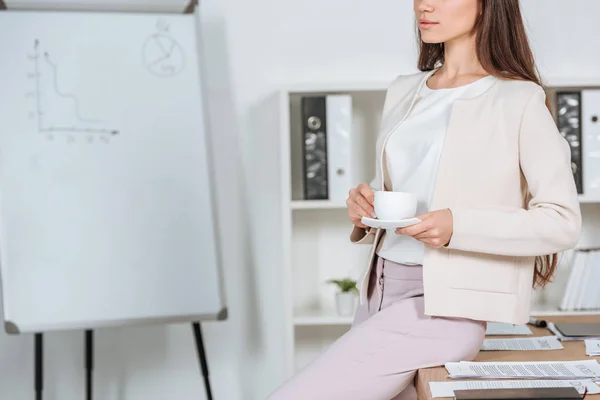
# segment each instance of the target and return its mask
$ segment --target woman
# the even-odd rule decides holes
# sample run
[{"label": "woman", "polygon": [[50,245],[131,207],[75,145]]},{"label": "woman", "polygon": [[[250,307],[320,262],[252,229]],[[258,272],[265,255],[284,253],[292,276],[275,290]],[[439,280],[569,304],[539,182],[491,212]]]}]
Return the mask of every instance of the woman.
[{"label": "woman", "polygon": [[[546,104],[545,93],[538,79],[522,20],[518,0],[414,0],[420,43],[419,74],[398,77],[387,90],[377,148],[377,170],[375,180],[350,191],[347,213],[354,224],[351,241],[372,244],[370,264],[360,284],[361,303],[352,328],[318,358],[271,396],[271,400],[322,399],[382,400],[417,397],[413,381],[417,369],[475,358],[484,338],[487,321],[521,324],[528,322],[531,290],[550,281],[556,266],[557,253],[576,246],[581,228],[579,202],[571,169],[569,145],[559,133]],[[420,223],[396,230],[371,229],[362,224],[361,217],[373,215],[373,192],[377,190],[405,191],[417,194]]]}]

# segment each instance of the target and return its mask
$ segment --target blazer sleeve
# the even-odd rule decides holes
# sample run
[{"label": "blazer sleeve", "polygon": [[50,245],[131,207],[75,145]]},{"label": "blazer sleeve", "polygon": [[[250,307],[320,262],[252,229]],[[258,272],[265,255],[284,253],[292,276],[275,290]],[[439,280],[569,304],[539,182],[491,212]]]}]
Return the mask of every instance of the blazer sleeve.
[{"label": "blazer sleeve", "polygon": [[559,132],[552,116],[545,104],[545,91],[538,86],[527,102],[522,119],[519,134],[519,150],[520,166],[530,193],[527,209],[490,209],[460,208],[452,209],[454,224],[451,240],[447,247],[452,249],[510,256],[539,256],[562,252],[576,246],[581,232],[581,214],[579,201],[574,179],[572,174],[570,149],[568,143]]},{"label": "blazer sleeve", "polygon": [[360,228],[355,225],[352,231],[350,237],[351,242],[358,244],[373,244],[374,242],[376,229],[368,227],[368,229]]},{"label": "blazer sleeve", "polygon": [[[368,228],[366,229],[353,226],[350,236],[351,242],[358,244],[373,244],[377,230],[374,228]],[[390,91],[403,77],[398,75],[391,83],[386,91],[383,107],[380,119],[382,121],[388,114],[392,106],[390,99]],[[371,190],[380,190],[380,181],[381,179],[379,171],[376,164],[375,168],[376,172],[375,176],[370,183]]]}]

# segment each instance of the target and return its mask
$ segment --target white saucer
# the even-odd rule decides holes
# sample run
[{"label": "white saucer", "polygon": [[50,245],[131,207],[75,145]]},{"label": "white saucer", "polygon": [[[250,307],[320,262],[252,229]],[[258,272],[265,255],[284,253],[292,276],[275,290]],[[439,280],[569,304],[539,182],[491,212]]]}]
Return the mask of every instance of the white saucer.
[{"label": "white saucer", "polygon": [[410,218],[399,220],[382,220],[364,217],[362,217],[361,222],[365,225],[375,228],[390,229],[402,228],[417,224],[422,221],[418,218]]}]

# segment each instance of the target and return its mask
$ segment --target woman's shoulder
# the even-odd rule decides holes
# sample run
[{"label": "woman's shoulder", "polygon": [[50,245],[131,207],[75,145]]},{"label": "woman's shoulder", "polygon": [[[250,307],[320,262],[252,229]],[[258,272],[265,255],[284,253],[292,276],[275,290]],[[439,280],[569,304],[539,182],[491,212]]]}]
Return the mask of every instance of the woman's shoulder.
[{"label": "woman's shoulder", "polygon": [[[498,90],[504,95],[523,96],[527,97],[537,93],[544,92],[544,88],[535,82],[527,80],[502,77],[494,75],[493,77],[497,83]],[[399,89],[414,88],[423,82],[423,81],[432,71],[427,70],[411,73],[398,75],[390,82],[388,89]]]},{"label": "woman's shoulder", "polygon": [[545,98],[545,91],[543,87],[537,83],[529,80],[505,78],[501,77],[496,77],[497,83],[497,95],[505,99],[512,101],[518,100],[527,101],[535,96]]},{"label": "woman's shoulder", "polygon": [[[481,96],[475,96],[478,100],[505,104],[507,109],[523,109],[527,103],[535,103],[544,104],[546,100],[546,93],[544,88],[537,83],[529,80],[508,78],[500,75],[493,75],[493,84],[484,91]],[[392,105],[402,101],[407,101],[415,94],[417,89],[433,71],[419,71],[415,73],[401,74],[396,76],[388,86],[386,95],[388,105],[384,110],[390,109]]]},{"label": "woman's shoulder", "polygon": [[419,72],[415,73],[397,75],[387,86],[384,106],[383,111],[383,118],[394,108],[399,104],[405,102],[409,102],[414,95],[416,89],[426,76],[428,72]]},{"label": "woman's shoulder", "polygon": [[495,90],[491,93],[492,97],[487,99],[490,102],[497,105],[501,105],[502,114],[501,118],[515,118],[522,121],[524,114],[533,115],[533,118],[546,118],[550,112],[547,106],[547,96],[545,88],[537,83],[532,81],[517,79],[503,79],[499,78]]},{"label": "woman's shoulder", "polygon": [[421,83],[422,81],[431,71],[418,71],[418,72],[403,74],[396,75],[396,76],[389,85],[388,90],[392,90],[400,88],[408,88],[415,87]]}]

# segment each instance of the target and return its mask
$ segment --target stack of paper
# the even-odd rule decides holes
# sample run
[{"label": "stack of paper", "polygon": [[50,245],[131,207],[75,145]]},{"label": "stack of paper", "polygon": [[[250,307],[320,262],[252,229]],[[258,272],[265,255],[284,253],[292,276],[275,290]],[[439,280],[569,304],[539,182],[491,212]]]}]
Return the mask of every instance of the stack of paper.
[{"label": "stack of paper", "polygon": [[481,348],[482,351],[500,350],[555,350],[564,349],[563,345],[558,340],[555,336],[547,336],[543,337],[521,338],[499,339],[485,339]]},{"label": "stack of paper", "polygon": [[505,323],[491,322],[487,323],[486,335],[530,335],[533,333],[528,326],[524,325],[516,325]]},{"label": "stack of paper", "polygon": [[585,340],[586,352],[587,355],[592,356],[600,356],[600,340],[595,339],[593,340]]},{"label": "stack of paper", "polygon": [[472,378],[498,379],[511,378],[525,378],[529,379],[542,378],[565,379],[591,379],[596,380],[600,379],[600,364],[595,360],[584,360],[582,361],[571,361],[561,362],[557,361],[541,362],[464,362],[466,361],[447,363],[445,366],[449,373],[451,379]]},{"label": "stack of paper", "polygon": [[469,381],[447,382],[429,382],[432,398],[443,397],[454,397],[454,390],[492,389],[513,388],[530,388],[553,387],[575,387],[582,395],[587,388],[587,394],[600,394],[600,388],[591,380],[505,380],[501,381]]}]

